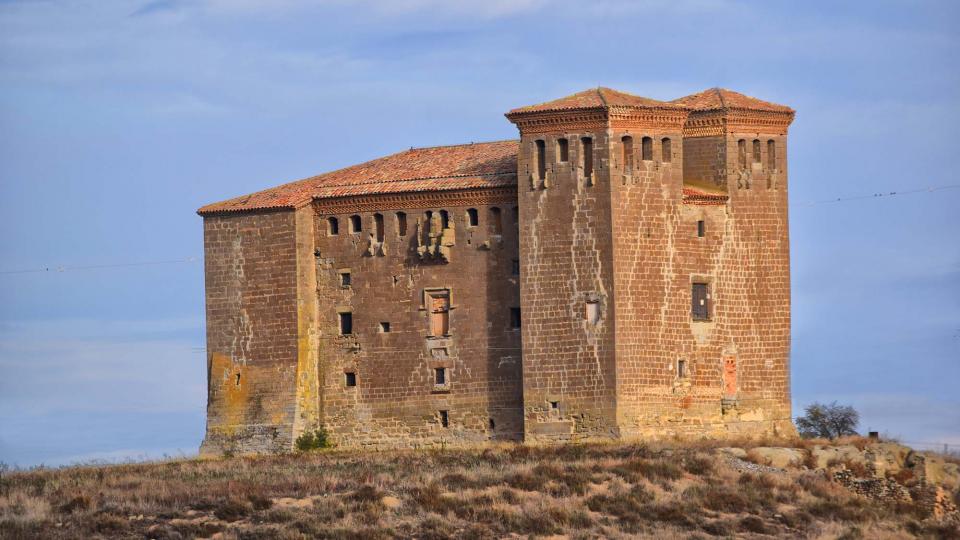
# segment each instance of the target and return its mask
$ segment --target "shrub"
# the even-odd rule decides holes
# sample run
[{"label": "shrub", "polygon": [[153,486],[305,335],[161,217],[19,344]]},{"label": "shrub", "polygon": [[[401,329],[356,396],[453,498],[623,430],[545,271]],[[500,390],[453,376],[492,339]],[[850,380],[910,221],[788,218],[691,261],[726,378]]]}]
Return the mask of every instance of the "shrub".
[{"label": "shrub", "polygon": [[214,513],[216,517],[224,521],[232,522],[241,519],[247,515],[249,511],[248,505],[241,501],[236,499],[227,499],[215,509]]},{"label": "shrub", "polygon": [[305,431],[298,437],[295,443],[296,449],[301,452],[307,452],[321,449],[330,448],[332,445],[329,439],[328,433],[325,428],[321,427],[314,431]]},{"label": "shrub", "polygon": [[838,405],[835,401],[829,404],[813,403],[806,408],[804,416],[797,418],[796,423],[800,435],[805,438],[821,438],[834,439],[844,436],[857,435],[856,428],[859,422],[859,413],[851,406]]}]

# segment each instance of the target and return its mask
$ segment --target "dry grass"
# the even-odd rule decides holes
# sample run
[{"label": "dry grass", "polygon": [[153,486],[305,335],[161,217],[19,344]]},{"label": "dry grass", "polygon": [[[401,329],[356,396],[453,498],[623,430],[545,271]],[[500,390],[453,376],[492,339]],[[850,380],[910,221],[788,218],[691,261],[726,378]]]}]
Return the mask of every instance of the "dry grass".
[{"label": "dry grass", "polygon": [[[738,473],[714,450],[733,441],[653,445],[599,444],[552,447],[500,446],[474,450],[404,451],[356,454],[332,451],[315,454],[233,458],[6,472],[0,479],[0,538],[148,538],[169,539],[220,536],[227,539],[362,538],[487,538],[564,536],[568,538],[685,537],[906,538],[915,536],[960,538],[956,525],[922,521],[912,513],[860,498],[816,473],[793,470],[783,473]],[[747,446],[782,445],[782,441],[755,441]]]}]

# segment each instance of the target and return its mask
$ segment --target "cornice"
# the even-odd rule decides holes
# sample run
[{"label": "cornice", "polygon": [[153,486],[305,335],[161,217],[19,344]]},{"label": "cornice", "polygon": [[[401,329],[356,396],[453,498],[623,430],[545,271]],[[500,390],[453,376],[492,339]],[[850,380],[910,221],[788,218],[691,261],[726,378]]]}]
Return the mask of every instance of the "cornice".
[{"label": "cornice", "polygon": [[517,204],[517,190],[515,186],[508,187],[465,189],[461,190],[403,193],[375,194],[322,199],[315,200],[313,204],[315,213],[319,215],[333,215],[365,212],[452,207],[465,207],[495,204]]},{"label": "cornice", "polygon": [[704,111],[696,111],[689,116],[683,128],[683,137],[696,137],[719,136],[732,133],[762,133],[776,135],[787,135],[788,129],[794,118],[794,112],[772,111],[764,111],[748,109],[729,108]]}]

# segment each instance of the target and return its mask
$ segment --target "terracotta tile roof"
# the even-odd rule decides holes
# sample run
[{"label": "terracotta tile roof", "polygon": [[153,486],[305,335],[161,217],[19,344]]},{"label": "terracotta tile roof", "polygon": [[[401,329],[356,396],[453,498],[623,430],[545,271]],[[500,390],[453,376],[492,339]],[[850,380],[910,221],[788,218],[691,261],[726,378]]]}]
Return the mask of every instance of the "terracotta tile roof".
[{"label": "terracotta tile roof", "polygon": [[516,184],[518,140],[411,149],[363,163],[251,194],[204,206],[198,210],[198,214],[247,211],[261,209],[290,209],[302,207],[315,199],[369,194],[431,191],[508,186]]},{"label": "terracotta tile roof", "polygon": [[781,112],[795,112],[789,107],[768,102],[726,89],[718,88],[712,88],[702,92],[690,95],[671,101],[671,103],[687,106],[700,111],[711,110],[740,109]]},{"label": "terracotta tile roof", "polygon": [[580,92],[558,99],[542,103],[514,109],[507,113],[508,117],[512,115],[535,112],[568,110],[577,109],[606,109],[612,107],[659,108],[683,109],[682,105],[652,99],[634,95],[603,87],[599,87]]},{"label": "terracotta tile roof", "polygon": [[682,188],[683,200],[684,204],[703,205],[725,205],[730,196],[720,193],[713,193],[689,187]]}]

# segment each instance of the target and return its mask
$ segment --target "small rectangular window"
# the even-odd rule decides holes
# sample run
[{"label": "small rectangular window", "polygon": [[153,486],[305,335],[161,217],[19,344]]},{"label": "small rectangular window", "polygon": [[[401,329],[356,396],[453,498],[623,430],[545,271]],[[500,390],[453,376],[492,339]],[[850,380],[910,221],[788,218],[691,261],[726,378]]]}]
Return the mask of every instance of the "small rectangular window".
[{"label": "small rectangular window", "polygon": [[342,312],[338,314],[339,318],[339,327],[340,335],[352,335],[352,313],[348,312]]},{"label": "small rectangular window", "polygon": [[511,274],[516,276],[520,274],[520,263],[519,259],[512,259],[511,264]]},{"label": "small rectangular window", "polygon": [[753,163],[757,163],[757,164],[761,163],[761,144],[760,140],[756,139],[752,142],[753,154]]},{"label": "small rectangular window", "polygon": [[351,272],[340,272],[339,274],[340,286],[343,288],[351,288]]},{"label": "small rectangular window", "polygon": [[662,162],[668,163],[672,161],[672,144],[670,138],[662,138],[661,144]]},{"label": "small rectangular window", "polygon": [[593,140],[589,137],[584,137],[581,139],[582,151],[582,165],[585,177],[588,179],[592,178],[593,166]]},{"label": "small rectangular window", "polygon": [[428,291],[426,300],[428,303],[427,307],[430,315],[430,336],[437,337],[449,335],[449,320],[450,296],[448,290],[443,290],[439,291]]},{"label": "small rectangular window", "polygon": [[743,169],[746,168],[747,156],[746,141],[742,139],[737,141],[738,151],[738,162],[739,168]]},{"label": "small rectangular window", "polygon": [[771,139],[767,141],[767,152],[768,170],[776,170],[776,145],[775,141]]},{"label": "small rectangular window", "polygon": [[586,319],[589,323],[593,325],[597,325],[600,321],[600,305],[599,301],[594,300],[586,301],[585,308],[585,315]]},{"label": "small rectangular window", "polygon": [[703,220],[698,220],[697,223],[697,236],[700,237],[704,237],[705,235],[705,221]]},{"label": "small rectangular window", "polygon": [[704,321],[710,319],[710,303],[708,283],[692,283],[692,319]]},{"label": "small rectangular window", "polygon": [[361,232],[362,226],[361,217],[358,215],[353,215],[349,217],[350,225],[350,233],[357,233]]},{"label": "small rectangular window", "polygon": [[513,329],[519,329],[521,326],[521,308],[517,307],[510,307],[510,327]]},{"label": "small rectangular window", "polygon": [[622,139],[622,162],[624,171],[629,172],[633,170],[633,139],[629,136],[624,136]]},{"label": "small rectangular window", "polygon": [[355,387],[357,384],[356,372],[345,372],[345,385],[348,387]]},{"label": "small rectangular window", "polygon": [[569,162],[569,146],[567,138],[561,138],[557,140],[558,158],[559,162]]},{"label": "small rectangular window", "polygon": [[502,235],[502,213],[500,208],[496,207],[492,207],[490,210],[490,215],[492,224],[493,234],[496,235]]},{"label": "small rectangular window", "polygon": [[559,402],[557,401],[550,401],[550,408],[553,410],[558,410],[559,408]]},{"label": "small rectangular window", "polygon": [[328,227],[328,235],[332,236],[339,234],[339,225],[337,217],[330,217],[327,219]]},{"label": "small rectangular window", "polygon": [[444,410],[439,410],[439,418],[441,426],[445,428],[449,427],[449,416],[448,411]]},{"label": "small rectangular window", "polygon": [[384,242],[384,219],[381,213],[374,214],[375,228],[376,242]]},{"label": "small rectangular window", "polygon": [[642,137],[642,146],[641,150],[642,154],[642,160],[647,161],[653,161],[653,143],[652,138],[648,137]]},{"label": "small rectangular window", "polygon": [[537,172],[538,178],[542,179],[545,178],[546,167],[545,146],[545,141],[541,140],[536,140],[536,158]]},{"label": "small rectangular window", "polygon": [[473,227],[478,226],[479,222],[479,217],[477,209],[473,208],[467,209],[468,226]]},{"label": "small rectangular window", "polygon": [[396,215],[398,235],[401,236],[405,236],[407,233],[407,216],[405,212],[397,212]]},{"label": "small rectangular window", "polygon": [[684,378],[687,376],[686,369],[686,360],[678,360],[677,365],[677,378]]},{"label": "small rectangular window", "polygon": [[446,385],[446,368],[441,367],[434,369],[434,382],[436,386],[441,386]]},{"label": "small rectangular window", "polygon": [[379,325],[379,332],[382,333],[388,333],[391,331],[391,327],[390,322],[380,322]]}]

